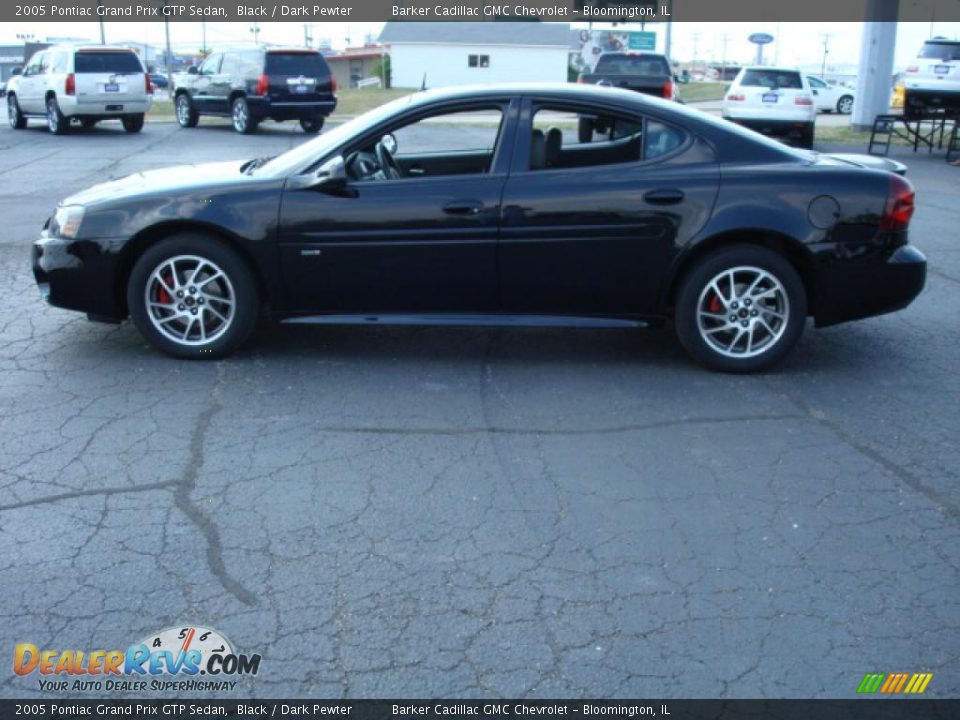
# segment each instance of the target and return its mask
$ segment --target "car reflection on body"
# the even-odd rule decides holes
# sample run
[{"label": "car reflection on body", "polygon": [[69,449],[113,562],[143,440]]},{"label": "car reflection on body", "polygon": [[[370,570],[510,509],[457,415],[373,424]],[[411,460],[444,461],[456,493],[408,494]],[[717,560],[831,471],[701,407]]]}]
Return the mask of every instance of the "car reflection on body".
[{"label": "car reflection on body", "polygon": [[[820,327],[904,308],[922,290],[926,260],[906,239],[915,196],[909,180],[856,156],[833,157],[787,147],[742,128],[670,102],[623,90],[585,86],[513,84],[421,92],[386,104],[278,157],[152,170],[90,188],[62,201],[33,248],[34,274],[43,294],[52,305],[86,312],[92,320],[119,321],[129,316],[148,341],[165,353],[184,358],[219,358],[237,349],[249,336],[263,307],[281,322],[636,327],[673,321],[680,341],[693,357],[710,368],[732,371],[763,370],[784,357],[799,338],[809,316]],[[606,133],[578,143],[575,120],[584,113],[603,117]]]}]

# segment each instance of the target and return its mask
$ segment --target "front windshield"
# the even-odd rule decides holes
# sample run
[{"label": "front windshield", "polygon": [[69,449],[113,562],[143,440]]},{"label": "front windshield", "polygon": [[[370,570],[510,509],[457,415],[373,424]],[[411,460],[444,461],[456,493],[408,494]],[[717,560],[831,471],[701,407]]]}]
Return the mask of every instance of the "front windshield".
[{"label": "front windshield", "polygon": [[297,174],[307,169],[353,136],[361,134],[378,124],[412,102],[420,93],[402,97],[375,108],[329,130],[312,140],[296,147],[276,157],[253,170],[253,174],[279,177]]}]

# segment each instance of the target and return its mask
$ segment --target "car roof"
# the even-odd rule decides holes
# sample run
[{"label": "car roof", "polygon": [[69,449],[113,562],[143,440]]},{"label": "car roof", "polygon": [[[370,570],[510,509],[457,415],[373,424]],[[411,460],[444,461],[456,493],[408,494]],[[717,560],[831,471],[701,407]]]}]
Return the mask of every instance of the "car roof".
[{"label": "car roof", "polygon": [[749,65],[741,67],[743,71],[754,70],[781,72],[800,72],[799,68],[795,67],[777,66],[779,67],[760,65]]},{"label": "car roof", "polygon": [[62,50],[82,52],[132,52],[136,53],[135,49],[131,47],[110,45],[94,45],[80,44],[64,43],[50,46],[42,49],[45,51],[51,51]]}]

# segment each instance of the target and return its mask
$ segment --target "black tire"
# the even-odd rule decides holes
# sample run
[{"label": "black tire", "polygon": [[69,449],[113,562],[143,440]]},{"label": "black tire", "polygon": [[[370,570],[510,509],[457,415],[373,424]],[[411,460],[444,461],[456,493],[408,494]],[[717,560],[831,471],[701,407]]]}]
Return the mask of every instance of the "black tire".
[{"label": "black tire", "polygon": [[843,95],[838,99],[837,104],[836,111],[840,114],[848,115],[852,113],[852,109],[854,100],[853,96],[849,95]]},{"label": "black tire", "polygon": [[314,134],[319,133],[324,124],[324,117],[316,117],[314,118],[305,118],[300,120],[300,125],[304,132]]},{"label": "black tire", "polygon": [[[240,254],[218,238],[202,234],[186,232],[168,237],[151,246],[134,264],[127,286],[127,301],[131,318],[139,331],[149,343],[159,350],[174,357],[188,359],[217,359],[231,354],[247,340],[255,327],[260,307],[258,285],[254,274]],[[147,297],[157,289],[153,273],[167,261],[185,256],[202,259],[216,267],[208,267],[209,275],[214,275],[213,270],[219,270],[226,280],[195,282],[197,293],[189,293],[189,263],[179,279],[184,297],[177,296],[171,286],[165,297],[156,297],[157,302],[171,305],[168,311],[155,303],[160,310],[151,315],[154,310],[147,306]],[[222,327],[214,313],[205,313],[203,298],[207,298],[206,307],[223,311],[227,318]],[[233,314],[229,314],[225,304],[216,305],[215,296],[227,297],[232,294]],[[209,341],[204,340],[199,326],[194,325],[197,320],[215,336]],[[172,273],[168,273],[168,282],[172,282]],[[172,338],[176,334],[182,335],[180,340]],[[161,332],[158,325],[168,329]]]},{"label": "black tire", "polygon": [[141,113],[137,114],[124,116],[121,119],[125,131],[129,133],[136,133],[141,131],[144,125],[145,115]]},{"label": "black tire", "polygon": [[592,141],[594,133],[594,122],[592,118],[579,117],[578,122],[578,143],[588,143]]},{"label": "black tire", "polygon": [[11,94],[7,95],[8,115],[9,123],[12,129],[23,129],[27,127],[27,120],[21,111],[15,95]]},{"label": "black tire", "polygon": [[[676,298],[674,321],[677,335],[682,345],[696,361],[709,368],[725,372],[744,373],[768,369],[783,359],[801,337],[806,321],[806,295],[801,278],[788,260],[772,250],[753,245],[735,245],[709,254],[688,271],[680,285]],[[755,271],[762,271],[779,284],[772,295],[766,292],[737,297],[737,293],[746,293],[740,282],[746,285],[758,275]],[[738,288],[736,293],[729,292],[730,282],[726,273],[735,268],[741,268],[734,286]],[[785,305],[778,306],[785,318],[781,321],[771,312],[778,298],[785,299]],[[712,290],[711,282],[722,275],[718,286],[721,296]],[[751,351],[749,344],[756,338],[762,349]],[[705,329],[701,332],[700,319],[701,311],[708,316],[704,321]],[[731,336],[735,336],[730,347],[721,348]],[[759,323],[764,323],[775,332],[768,333]],[[765,282],[760,288],[774,286]],[[741,330],[745,321],[749,330]]]},{"label": "black tire", "polygon": [[812,125],[803,131],[798,141],[798,146],[802,148],[813,149],[815,137],[815,127]]},{"label": "black tire", "polygon": [[51,96],[47,101],[46,105],[47,111],[47,123],[49,131],[53,134],[58,135],[66,134],[69,130],[70,123],[69,119],[62,114],[55,96]]},{"label": "black tire", "polygon": [[918,99],[909,92],[905,91],[904,96],[903,113],[904,119],[912,121],[921,119],[925,113],[926,109],[926,105],[923,101]]},{"label": "black tire", "polygon": [[81,124],[82,128],[87,129],[91,129],[97,125],[98,120],[94,118],[81,118]]},{"label": "black tire", "polygon": [[249,105],[245,97],[241,96],[234,99],[231,105],[231,121],[235,131],[242,134],[250,134],[255,133],[258,125],[257,119],[251,116]]},{"label": "black tire", "polygon": [[175,112],[178,123],[182,128],[194,128],[198,125],[199,116],[188,94],[186,93],[179,93],[175,99]]}]

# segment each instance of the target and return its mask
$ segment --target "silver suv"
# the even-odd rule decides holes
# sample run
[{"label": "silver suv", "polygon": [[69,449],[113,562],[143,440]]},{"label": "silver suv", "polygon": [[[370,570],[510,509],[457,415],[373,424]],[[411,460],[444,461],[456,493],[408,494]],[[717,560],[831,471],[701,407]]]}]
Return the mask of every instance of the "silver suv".
[{"label": "silver suv", "polygon": [[909,119],[915,119],[932,110],[942,109],[960,114],[960,41],[936,37],[925,42],[916,61],[906,69],[904,76],[904,115]]},{"label": "silver suv", "polygon": [[132,49],[106,46],[63,46],[51,46],[34,54],[21,72],[9,81],[7,91],[8,117],[12,129],[24,129],[30,117],[45,118],[51,133],[60,134],[67,132],[73,120],[87,129],[101,120],[120,119],[126,132],[138,132],[143,128],[145,114],[151,105],[153,88],[138,55]]}]

